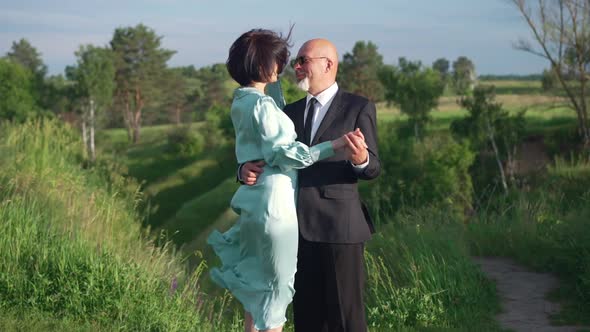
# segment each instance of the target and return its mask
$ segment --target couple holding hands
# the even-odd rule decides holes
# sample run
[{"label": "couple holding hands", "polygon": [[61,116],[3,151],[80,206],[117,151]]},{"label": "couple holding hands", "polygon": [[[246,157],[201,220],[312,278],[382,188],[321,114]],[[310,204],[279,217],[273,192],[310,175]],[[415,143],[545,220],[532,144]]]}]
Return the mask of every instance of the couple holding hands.
[{"label": "couple holding hands", "polygon": [[377,177],[381,169],[377,149],[375,105],[365,98],[342,91],[336,82],[338,55],[334,44],[324,39],[312,39],[303,44],[292,63],[299,87],[307,92],[307,97],[285,106],[277,79],[289,61],[290,31],[286,38],[270,30],[256,29],[242,34],[231,46],[226,64],[231,77],[241,85],[234,92],[231,115],[235,131],[236,157],[240,165],[238,173],[242,184],[231,200],[231,207],[239,216],[236,224],[224,233],[214,231],[207,240],[222,261],[222,267],[211,270],[211,277],[218,285],[229,290],[245,308],[245,331],[282,331],[288,305],[293,301],[295,330],[301,332],[330,331],[366,331],[365,311],[363,302],[365,279],[363,251],[364,245],[374,231],[370,217],[360,199],[357,186],[358,180],[369,180]]}]

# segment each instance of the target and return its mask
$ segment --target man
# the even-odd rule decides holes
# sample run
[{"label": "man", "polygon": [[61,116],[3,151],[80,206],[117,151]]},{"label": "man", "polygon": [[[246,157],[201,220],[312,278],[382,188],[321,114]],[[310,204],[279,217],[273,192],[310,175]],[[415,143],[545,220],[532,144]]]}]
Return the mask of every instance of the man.
[{"label": "man", "polygon": [[[366,321],[363,299],[365,280],[363,249],[365,241],[369,239],[373,230],[372,223],[365,207],[360,201],[357,184],[359,179],[369,180],[377,177],[381,171],[377,150],[376,123],[376,112],[374,104],[365,98],[342,91],[336,82],[338,66],[338,54],[333,44],[325,39],[313,39],[302,45],[293,63],[299,87],[309,92],[307,97],[286,106],[284,111],[294,123],[299,140],[309,145],[313,145],[342,136],[348,132],[359,129],[368,149],[358,137],[353,142],[356,147],[349,161],[339,154],[299,171],[298,182],[297,212],[300,234],[299,239],[297,272],[295,278],[294,317],[296,332],[331,331],[348,331],[353,332],[366,331]],[[247,184],[254,184],[258,175],[261,171],[260,164],[245,163],[240,171],[240,178]]]}]

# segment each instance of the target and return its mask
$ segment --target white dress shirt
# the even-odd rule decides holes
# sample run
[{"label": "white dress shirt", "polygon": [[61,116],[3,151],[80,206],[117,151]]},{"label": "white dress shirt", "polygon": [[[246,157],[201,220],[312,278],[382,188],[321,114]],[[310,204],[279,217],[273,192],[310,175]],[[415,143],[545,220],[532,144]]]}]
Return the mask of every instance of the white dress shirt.
[{"label": "white dress shirt", "polygon": [[[335,81],[330,87],[318,94],[314,96],[309,93],[307,94],[305,111],[304,114],[304,119],[308,119],[307,118],[308,109],[310,100],[314,97],[317,101],[315,108],[311,132],[310,142],[312,141],[321,123],[330,107],[335,96],[339,89],[338,85]],[[369,160],[367,155],[367,161],[364,163],[359,165],[355,165],[351,163],[355,170],[361,172],[369,164]]]}]

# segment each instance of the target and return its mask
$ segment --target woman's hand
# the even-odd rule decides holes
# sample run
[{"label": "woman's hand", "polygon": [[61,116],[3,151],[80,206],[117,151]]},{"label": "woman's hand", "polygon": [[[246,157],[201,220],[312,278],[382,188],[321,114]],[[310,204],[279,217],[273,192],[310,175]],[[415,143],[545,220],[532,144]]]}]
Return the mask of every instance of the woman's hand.
[{"label": "woman's hand", "polygon": [[364,139],[364,136],[358,127],[352,134],[347,134],[348,139],[349,137],[350,144],[347,145],[348,155],[348,160],[354,165],[361,165],[367,162],[368,158],[368,147]]},{"label": "woman's hand", "polygon": [[332,141],[332,145],[335,151],[346,149],[348,155],[359,149],[359,147],[366,149],[367,147],[366,142],[365,144],[363,133],[358,129],[353,132],[349,132],[337,139]]}]

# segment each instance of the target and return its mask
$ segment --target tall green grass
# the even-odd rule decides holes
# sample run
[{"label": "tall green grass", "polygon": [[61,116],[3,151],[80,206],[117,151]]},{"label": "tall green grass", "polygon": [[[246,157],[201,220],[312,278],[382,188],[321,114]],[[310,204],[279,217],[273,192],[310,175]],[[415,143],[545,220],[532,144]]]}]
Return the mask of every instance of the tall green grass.
[{"label": "tall green grass", "polygon": [[76,326],[88,330],[187,331],[235,330],[239,328],[239,319],[213,319],[223,312],[229,298],[209,298],[207,294],[199,291],[198,281],[203,271],[204,265],[188,274],[178,256],[173,254],[169,246],[155,247],[143,233],[135,207],[140,196],[127,181],[98,168],[82,169],[82,144],[74,131],[57,122],[45,121],[17,125],[3,124],[0,130],[0,220],[4,229],[0,234],[0,313],[0,329],[21,329],[38,328],[59,330]]},{"label": "tall green grass", "polygon": [[428,328],[435,330],[448,329],[470,331],[478,330],[493,331],[500,330],[492,318],[499,308],[494,286],[471,261],[463,225],[456,220],[452,211],[444,212],[424,208],[398,214],[396,218],[383,226],[368,244],[366,257],[368,273],[367,310],[370,326],[376,327],[378,331],[396,331],[405,327]]},{"label": "tall green grass", "polygon": [[565,302],[567,308],[553,319],[558,323],[577,324],[590,324],[590,163],[584,158],[579,160],[566,161],[558,159],[541,179],[533,179],[528,191],[515,192],[483,207],[469,227],[470,246],[475,254],[481,255],[510,257],[535,270],[554,273],[562,279],[562,286],[554,295],[555,299]]}]

